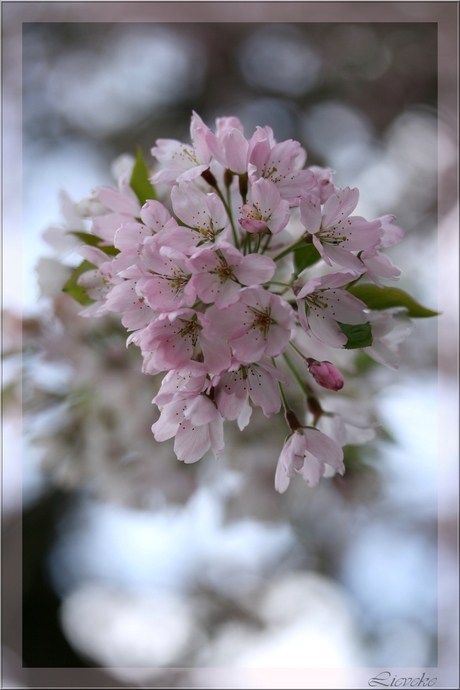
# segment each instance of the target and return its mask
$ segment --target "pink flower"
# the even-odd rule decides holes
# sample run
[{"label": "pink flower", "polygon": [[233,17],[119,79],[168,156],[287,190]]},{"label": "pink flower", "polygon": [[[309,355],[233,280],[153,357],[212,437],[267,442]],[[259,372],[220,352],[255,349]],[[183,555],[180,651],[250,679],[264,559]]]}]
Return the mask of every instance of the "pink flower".
[{"label": "pink flower", "polygon": [[350,216],[358,202],[359,193],[356,188],[352,189],[347,187],[329,196],[321,211],[320,199],[312,194],[305,194],[300,201],[301,221],[306,229],[312,236],[313,242],[325,262],[331,267],[333,262],[350,269],[363,273],[363,263],[351,252],[375,248],[379,243],[382,233],[382,226],[379,220],[369,222],[358,216]]},{"label": "pink flower", "polygon": [[193,230],[197,244],[206,242],[214,243],[220,234],[219,241],[226,239],[228,232],[230,227],[227,214],[224,206],[217,194],[213,193],[206,194],[197,188],[192,182],[180,182],[178,186],[173,187],[171,194],[173,209],[178,218]]},{"label": "pink flower", "polygon": [[210,323],[209,329],[210,335],[227,339],[236,359],[245,365],[258,361],[264,354],[270,357],[275,357],[282,353],[288,345],[295,322],[294,312],[289,304],[280,297],[259,287],[247,287],[240,291],[239,302],[219,311],[215,306],[208,309],[206,315]]},{"label": "pink flower", "polygon": [[187,265],[194,275],[190,281],[198,296],[204,303],[209,304],[214,302],[217,308],[222,309],[238,301],[241,285],[252,285],[264,283],[272,278],[276,268],[274,261],[268,257],[257,254],[250,254],[245,256],[231,244],[223,242],[216,247],[200,249],[188,260]]},{"label": "pink flower", "polygon": [[249,144],[245,138],[243,132],[243,128],[240,122],[237,118],[222,118],[217,121],[217,130],[215,134],[208,130],[206,140],[212,154],[217,161],[223,166],[236,174],[242,174],[247,173]]},{"label": "pink flower", "polygon": [[349,324],[361,324],[368,321],[368,316],[364,311],[367,307],[363,302],[345,290],[339,288],[357,278],[358,274],[351,271],[339,271],[309,281],[303,286],[297,296],[299,321],[307,333],[311,332],[319,340],[332,347],[339,348],[346,344],[347,338],[340,328],[337,322]]},{"label": "pink flower", "polygon": [[143,222],[127,222],[120,226],[115,235],[114,240],[114,246],[121,251],[128,251],[143,244],[146,238],[155,235],[163,230],[167,230],[169,235],[179,227],[176,220],[172,218],[167,208],[161,202],[154,200],[148,200],[140,210],[140,217]]},{"label": "pink flower", "polygon": [[344,383],[344,379],[340,371],[329,361],[323,361],[321,362],[312,358],[308,358],[307,361],[309,370],[317,383],[324,388],[335,391],[342,390]]},{"label": "pink flower", "polygon": [[158,235],[144,245],[141,254],[141,267],[145,272],[144,276],[139,278],[136,288],[137,293],[146,300],[150,307],[158,311],[173,311],[184,305],[191,307],[196,300],[196,292],[190,281],[191,274],[187,266],[187,256],[176,249],[166,246],[162,246]]},{"label": "pink flower", "polygon": [[183,180],[193,180],[200,176],[209,166],[211,155],[206,139],[209,129],[197,114],[193,111],[190,130],[192,145],[185,144],[176,140],[166,139],[157,139],[156,146],[151,149],[152,154],[164,167],[152,177],[153,184],[175,184]]},{"label": "pink flower", "polygon": [[318,197],[321,203],[324,204],[327,199],[333,194],[337,192],[338,190],[333,183],[333,177],[334,171],[329,168],[322,168],[318,166],[311,166],[307,169],[314,173],[317,182],[316,186],[311,189],[309,193]]},{"label": "pink flower", "polygon": [[249,203],[244,204],[241,210],[241,217],[238,222],[247,232],[254,233],[260,232],[268,229],[273,234],[279,233],[285,228],[290,218],[290,212],[289,201],[281,199],[281,196],[275,183],[268,179],[261,178],[252,185],[250,192],[250,199]]},{"label": "pink flower", "polygon": [[381,287],[383,286],[377,278],[383,278],[393,280],[397,280],[401,272],[399,268],[395,266],[389,258],[378,250],[392,246],[401,240],[404,234],[403,230],[397,226],[393,226],[392,223],[396,217],[392,215],[387,215],[376,219],[381,222],[383,233],[378,244],[375,248],[371,248],[361,253],[359,258],[363,263],[366,269],[367,276],[376,284]]},{"label": "pink flower", "polygon": [[249,422],[252,411],[249,401],[250,398],[254,404],[261,407],[265,416],[268,417],[280,411],[281,403],[278,380],[287,385],[287,381],[281,372],[270,364],[268,360],[263,357],[259,362],[247,365],[242,365],[234,359],[228,371],[223,374],[215,388],[215,398],[219,411],[226,420],[238,420],[239,429],[243,429]]},{"label": "pink flower", "polygon": [[382,283],[378,280],[381,278],[392,280],[397,280],[401,273],[400,269],[393,264],[389,257],[375,249],[365,250],[359,257],[366,269],[366,274],[374,283],[380,287],[383,287]]},{"label": "pink flower", "polygon": [[174,400],[160,407],[161,412],[160,419],[151,427],[156,441],[163,441],[175,436],[174,451],[178,459],[188,463],[196,462],[211,448],[216,458],[224,451],[223,420],[214,403],[205,395],[182,392],[176,396]]},{"label": "pink flower", "polygon": [[193,394],[208,393],[211,387],[211,383],[208,377],[208,369],[204,363],[190,360],[187,364],[177,369],[170,370],[164,377],[162,381],[160,390],[153,402],[161,407],[171,402],[180,394]]},{"label": "pink flower", "polygon": [[290,435],[283,448],[278,461],[275,476],[275,489],[282,494],[288,488],[291,478],[296,473],[301,474],[309,486],[316,486],[325,472],[326,465],[343,476],[345,469],[343,462],[343,451],[339,444],[318,430],[309,427],[300,429]]},{"label": "pink flower", "polygon": [[301,194],[315,186],[316,182],[315,175],[309,170],[301,169],[306,159],[306,152],[297,141],[289,140],[273,145],[268,137],[258,140],[251,139],[250,145],[249,164],[248,168],[250,182],[254,183],[261,178],[269,179],[276,185],[282,198],[287,200],[292,204],[296,204]]},{"label": "pink flower", "polygon": [[136,280],[124,280],[123,282],[112,287],[106,296],[105,304],[107,311],[119,312],[123,313],[122,323],[128,331],[136,330],[146,326],[156,317],[155,313],[145,301],[144,298],[139,296],[136,291]]},{"label": "pink flower", "polygon": [[174,312],[161,314],[158,318],[140,333],[137,342],[143,353],[149,353],[149,371],[162,371],[179,368],[187,364],[194,355],[196,349],[201,348],[205,363],[210,373],[217,374],[228,368],[230,364],[230,349],[226,342],[217,337],[211,340],[207,332],[208,320],[201,314],[191,309],[182,308]]},{"label": "pink flower", "polygon": [[397,217],[391,214],[389,215],[382,216],[377,219],[381,222],[383,233],[378,246],[380,248],[387,248],[399,242],[404,237],[404,231],[399,227],[391,224]]},{"label": "pink flower", "polygon": [[80,275],[77,281],[78,285],[85,288],[85,294],[91,299],[96,301],[78,313],[85,317],[99,317],[105,314],[109,311],[106,304],[106,296],[115,284],[122,282],[122,279],[118,278],[113,270],[112,261],[104,252],[96,247],[84,245],[79,248],[78,253],[85,259],[97,267],[85,272]]},{"label": "pink flower", "polygon": [[398,308],[381,311],[377,311],[371,312],[369,316],[372,329],[373,339],[372,346],[365,348],[365,352],[376,361],[392,369],[397,370],[400,361],[399,350],[399,346],[410,333],[413,327],[411,320]]},{"label": "pink flower", "polygon": [[97,236],[112,244],[117,230],[123,224],[134,220],[139,217],[140,211],[140,204],[133,190],[128,185],[120,191],[107,187],[100,187],[96,189],[95,196],[95,200],[99,202],[105,210],[93,218],[92,228],[92,232]]}]

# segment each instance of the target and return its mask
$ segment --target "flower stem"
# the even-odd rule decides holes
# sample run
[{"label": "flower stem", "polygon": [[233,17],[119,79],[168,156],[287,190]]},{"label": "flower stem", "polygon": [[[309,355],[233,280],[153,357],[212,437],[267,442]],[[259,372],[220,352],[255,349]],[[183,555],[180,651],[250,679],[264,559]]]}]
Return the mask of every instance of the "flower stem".
[{"label": "flower stem", "polygon": [[291,288],[292,286],[282,282],[276,281],[268,281],[262,285],[276,285],[284,287],[287,289]]},{"label": "flower stem", "polygon": [[293,348],[298,355],[303,359],[306,360],[306,357],[292,341],[290,341],[289,345]]},{"label": "flower stem", "polygon": [[273,260],[276,261],[282,258],[286,255],[293,251],[304,244],[304,240],[302,239],[296,242],[283,250],[278,254],[275,256]]},{"label": "flower stem", "polygon": [[[289,407],[282,385],[280,381],[278,381],[278,385],[282,402],[284,411],[286,414],[290,408]],[[271,360],[274,367],[277,368],[275,358],[271,357]]]},{"label": "flower stem", "polygon": [[[307,361],[306,357],[292,341],[289,344],[294,350],[297,354],[302,360]],[[307,395],[313,395],[314,393],[310,387],[306,382],[302,381],[302,385]]]},{"label": "flower stem", "polygon": [[267,250],[273,236],[271,233],[269,233],[266,241],[262,249],[261,253],[264,254]]},{"label": "flower stem", "polygon": [[234,243],[236,248],[239,249],[239,243],[232,213],[230,200],[230,198],[228,204],[219,188],[220,187],[215,187],[216,191],[224,206],[231,224],[232,232]]},{"label": "flower stem", "polygon": [[287,354],[283,352],[283,357],[295,378],[301,389],[306,395],[310,395],[310,391],[307,385],[302,379],[296,368]]},{"label": "flower stem", "polygon": [[282,402],[285,413],[289,410],[289,408],[281,382],[278,381],[278,385],[280,392]]}]

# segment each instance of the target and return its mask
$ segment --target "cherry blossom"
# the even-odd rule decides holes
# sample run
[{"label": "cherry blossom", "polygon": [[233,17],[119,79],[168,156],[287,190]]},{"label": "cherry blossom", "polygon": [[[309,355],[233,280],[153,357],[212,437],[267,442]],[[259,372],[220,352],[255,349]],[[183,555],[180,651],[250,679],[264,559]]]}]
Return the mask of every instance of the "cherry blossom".
[{"label": "cherry blossom", "polygon": [[338,322],[349,324],[362,324],[368,322],[368,316],[365,312],[366,306],[363,302],[344,289],[339,289],[356,279],[360,275],[350,271],[339,271],[309,281],[301,288],[296,297],[299,308],[298,312],[300,323],[306,332],[310,332],[319,340],[332,347],[340,348],[347,343],[347,338],[341,329]]},{"label": "cherry blossom", "polygon": [[207,332],[208,321],[202,314],[190,309],[185,308],[167,313],[163,313],[152,323],[140,333],[138,343],[143,352],[151,353],[149,365],[158,371],[165,371],[178,368],[186,364],[192,359],[196,347],[201,347],[202,353],[210,372],[216,374],[228,368],[230,361],[230,350],[227,344],[218,338],[211,341]]},{"label": "cherry blossom", "polygon": [[278,383],[280,381],[287,385],[287,381],[284,375],[269,362],[265,357],[257,362],[244,366],[234,359],[231,366],[221,377],[215,388],[215,398],[219,411],[225,419],[232,420],[237,419],[239,428],[243,429],[249,422],[252,412],[249,402],[249,398],[256,405],[261,407],[265,416],[268,417],[280,411],[281,401]]},{"label": "cherry blossom", "polygon": [[333,180],[334,171],[329,168],[322,168],[318,166],[310,166],[308,169],[315,175],[316,181],[316,186],[310,189],[309,193],[317,196],[323,205],[330,196],[338,191],[338,188],[334,185]]},{"label": "cherry blossom", "polygon": [[252,146],[249,158],[249,180],[254,184],[258,179],[263,178],[271,180],[277,187],[282,198],[288,200],[292,205],[297,204],[300,195],[316,185],[316,178],[313,172],[307,169],[302,169],[306,159],[306,153],[298,141],[290,140],[273,145],[268,137],[257,141]]},{"label": "cherry blossom", "polygon": [[163,169],[156,173],[151,180],[155,184],[174,184],[183,180],[191,180],[196,178],[209,167],[211,154],[205,138],[209,130],[200,117],[194,112],[192,116],[190,131],[192,141],[192,145],[182,143],[176,140],[168,139],[157,139],[156,146],[151,149],[152,155],[164,165]]},{"label": "cherry blossom", "polygon": [[271,279],[277,266],[270,257],[254,254],[245,256],[232,245],[223,241],[218,247],[200,249],[188,260],[187,265],[193,273],[190,283],[196,291],[199,298],[206,304],[214,303],[217,308],[222,309],[238,301],[242,285],[252,285],[265,283]]},{"label": "cherry blossom", "polygon": [[100,206],[98,214],[93,217],[92,228],[93,234],[112,244],[117,230],[124,223],[136,221],[140,214],[140,204],[134,192],[129,186],[125,186],[121,191],[112,189],[109,187],[100,187],[95,190],[94,199]]},{"label": "cherry blossom", "polygon": [[328,265],[332,267],[332,262],[359,272],[364,270],[361,261],[351,252],[375,248],[379,242],[382,234],[382,226],[379,220],[369,222],[359,216],[350,216],[358,203],[359,193],[356,188],[352,189],[347,187],[329,196],[322,209],[320,199],[312,194],[305,194],[300,201],[301,222],[311,236],[314,245]]},{"label": "cherry blossom", "polygon": [[222,118],[217,121],[216,135],[208,130],[206,140],[210,150],[215,159],[225,168],[236,174],[243,174],[247,173],[248,164],[249,142],[245,139],[242,126],[240,122],[237,118]]},{"label": "cherry blossom", "polygon": [[210,335],[215,336],[220,336],[227,339],[235,358],[242,363],[249,364],[259,360],[264,354],[270,357],[275,357],[281,354],[288,346],[295,320],[293,309],[287,302],[280,297],[269,292],[260,287],[248,287],[241,290],[238,302],[224,309],[211,308],[206,312],[210,322]]},{"label": "cherry blossom", "polygon": [[340,474],[344,475],[343,452],[341,446],[333,440],[318,430],[310,427],[298,429],[290,435],[283,448],[278,461],[275,476],[275,489],[282,494],[288,488],[291,478],[297,473],[301,475],[309,486],[315,486],[324,474],[327,465]]},{"label": "cherry blossom", "polygon": [[243,229],[251,233],[261,232],[267,230],[273,234],[277,234],[285,228],[290,218],[290,209],[288,201],[282,199],[279,191],[275,183],[268,179],[261,178],[252,184],[249,203],[244,204],[241,210],[241,215],[239,222]]},{"label": "cherry blossom", "polygon": [[174,437],[174,451],[178,459],[188,463],[196,462],[211,448],[216,458],[224,451],[223,420],[214,403],[205,395],[190,393],[180,393],[171,402],[160,407],[160,419],[151,427],[156,441],[163,441]]},{"label": "cherry blossom", "polygon": [[144,276],[139,278],[136,288],[139,296],[143,297],[151,308],[158,311],[173,311],[184,305],[191,307],[196,300],[196,292],[190,281],[191,274],[187,266],[187,256],[176,249],[163,245],[154,239],[145,244],[141,253],[141,268],[144,272]]},{"label": "cherry blossom", "polygon": [[372,312],[369,316],[372,329],[373,339],[372,346],[365,348],[365,352],[371,356],[374,360],[392,369],[397,369],[400,361],[399,346],[412,331],[413,325],[411,321],[401,309],[396,308],[378,312]]},{"label": "cherry blossom", "polygon": [[111,288],[106,295],[105,302],[105,307],[108,311],[119,312],[123,313],[122,324],[128,331],[137,330],[146,326],[156,317],[155,313],[145,301],[144,298],[139,296],[136,290],[137,280],[125,280]]},{"label": "cherry blossom", "polygon": [[221,233],[220,241],[226,239],[228,233],[229,225],[228,217],[224,205],[216,193],[205,194],[190,182],[181,182],[178,186],[172,187],[171,198],[174,211],[178,218],[192,230],[197,244],[214,243]]},{"label": "cherry blossom", "polygon": [[[151,152],[159,164],[150,180],[170,187],[157,190],[155,199],[144,199],[141,189],[149,189],[146,172],[143,186],[130,183],[139,170],[132,157],[118,165],[118,189],[99,187],[90,198],[75,204],[64,198],[65,233],[71,223],[78,238],[91,225],[92,238],[78,251],[93,267],[81,266],[64,287],[83,303],[94,300],[79,313],[87,317],[117,312],[127,333],[127,344],[141,349],[143,373],[163,378],[153,402],[161,413],[151,429],[157,442],[174,438],[174,451],[181,462],[192,463],[211,450],[217,458],[224,450],[224,421],[236,421],[241,431],[250,423],[253,407],[259,407],[267,418],[283,410],[289,431],[275,471],[275,489],[284,493],[293,475],[300,474],[309,486],[315,486],[323,476],[344,472],[342,445],[370,440],[375,434],[375,423],[362,420],[351,399],[342,396],[346,376],[356,370],[356,344],[379,362],[396,369],[399,361],[398,347],[412,325],[400,308],[373,310],[347,289],[352,283],[373,281],[384,290],[380,279],[396,280],[401,273],[384,252],[404,237],[391,214],[369,221],[355,214],[360,192],[355,188],[335,186],[332,169],[313,166],[306,168],[307,151],[295,140],[277,142],[270,126],[258,126],[248,139],[238,117],[217,117],[213,132],[194,111],[190,123],[190,144],[173,139],[158,139]],[[291,398],[302,410],[313,426],[304,426],[290,407]],[[299,371],[287,352],[290,346],[308,366]],[[302,390],[301,403],[289,386],[293,384]],[[343,402],[345,412],[334,405]]]},{"label": "cherry blossom", "polygon": [[400,269],[393,264],[389,257],[379,250],[392,246],[401,240],[404,234],[402,229],[392,224],[395,219],[394,215],[387,215],[376,219],[380,221],[383,233],[378,243],[375,248],[372,247],[362,252],[359,257],[365,267],[367,276],[376,284],[380,287],[383,287],[378,278],[383,278],[393,280],[397,280],[401,273]]},{"label": "cherry blossom", "polygon": [[87,271],[78,277],[78,285],[84,288],[87,296],[95,302],[80,312],[81,316],[89,317],[94,316],[101,316],[105,314],[109,311],[106,304],[106,297],[113,285],[122,281],[114,273],[111,260],[109,256],[101,250],[96,247],[84,245],[78,251],[85,259],[97,267]]},{"label": "cherry blossom", "polygon": [[168,235],[179,228],[176,220],[171,215],[166,207],[160,202],[156,200],[147,200],[140,210],[139,214],[141,222],[132,221],[123,223],[117,230],[114,237],[114,246],[121,251],[128,250],[143,244],[146,238],[155,235],[163,230],[167,231]]}]

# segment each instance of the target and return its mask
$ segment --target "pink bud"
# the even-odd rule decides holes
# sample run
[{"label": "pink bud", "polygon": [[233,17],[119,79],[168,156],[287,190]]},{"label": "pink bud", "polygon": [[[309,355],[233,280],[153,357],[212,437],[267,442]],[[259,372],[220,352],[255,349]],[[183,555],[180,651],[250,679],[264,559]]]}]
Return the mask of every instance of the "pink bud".
[{"label": "pink bud", "polygon": [[340,371],[331,363],[327,361],[320,362],[312,358],[308,358],[307,361],[309,370],[317,383],[324,388],[336,391],[342,389],[344,383],[344,379]]}]

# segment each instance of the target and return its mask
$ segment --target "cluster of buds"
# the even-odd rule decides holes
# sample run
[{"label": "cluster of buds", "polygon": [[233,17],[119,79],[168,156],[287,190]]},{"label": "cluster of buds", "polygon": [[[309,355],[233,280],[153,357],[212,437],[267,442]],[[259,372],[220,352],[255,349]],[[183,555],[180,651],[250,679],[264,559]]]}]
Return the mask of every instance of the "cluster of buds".
[{"label": "cluster of buds", "polygon": [[[394,368],[398,360],[390,341],[395,307],[407,305],[407,294],[382,286],[381,279],[398,279],[399,271],[382,251],[400,240],[404,232],[393,224],[394,216],[385,216],[369,221],[353,213],[358,203],[358,189],[335,187],[332,170],[305,166],[306,150],[294,139],[277,143],[270,127],[258,127],[249,140],[244,136],[242,124],[236,117],[218,118],[214,133],[195,112],[191,121],[191,144],[160,138],[151,152],[159,163],[154,175],[141,180],[142,166],[139,162],[119,178],[118,190],[102,186],[76,208],[93,222],[80,253],[86,260],[70,283],[85,294],[82,316],[98,316],[117,311],[129,334],[128,342],[141,348],[144,374],[166,373],[154,401],[161,413],[152,430],[157,441],[174,438],[174,451],[180,461],[195,462],[211,449],[217,458],[224,450],[224,420],[237,420],[240,430],[248,425],[255,405],[268,417],[284,410],[289,432],[275,472],[275,489],[285,491],[293,474],[300,473],[311,487],[327,472],[344,474],[342,445],[316,427],[323,414],[316,387],[337,391],[344,387],[343,375],[333,363],[319,359],[317,352],[363,348],[380,361]],[[307,403],[302,424],[290,408],[284,391],[290,375],[301,387]],[[313,265],[316,277],[306,275]],[[158,189],[166,191],[158,201]]]}]

